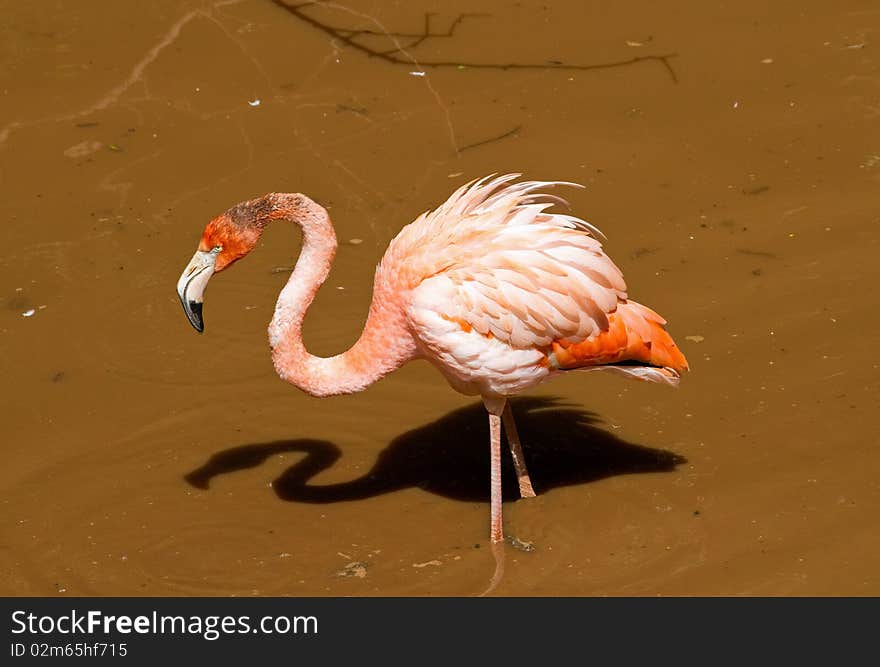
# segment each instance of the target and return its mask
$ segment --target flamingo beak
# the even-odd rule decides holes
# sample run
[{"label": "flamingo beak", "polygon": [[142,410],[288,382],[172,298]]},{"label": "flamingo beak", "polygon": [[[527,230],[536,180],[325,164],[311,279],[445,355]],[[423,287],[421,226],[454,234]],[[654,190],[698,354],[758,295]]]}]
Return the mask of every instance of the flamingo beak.
[{"label": "flamingo beak", "polygon": [[177,284],[177,292],[186,315],[189,321],[196,330],[201,333],[205,329],[202,315],[203,295],[208,282],[214,271],[217,255],[217,251],[211,251],[197,251],[183,272]]}]

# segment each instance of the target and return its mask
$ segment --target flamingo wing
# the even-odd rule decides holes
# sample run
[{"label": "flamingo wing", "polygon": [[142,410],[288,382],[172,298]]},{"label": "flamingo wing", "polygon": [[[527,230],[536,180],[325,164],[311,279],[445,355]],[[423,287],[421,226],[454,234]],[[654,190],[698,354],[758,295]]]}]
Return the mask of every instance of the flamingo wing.
[{"label": "flamingo wing", "polygon": [[414,303],[435,308],[449,319],[460,322],[478,333],[504,342],[517,349],[549,347],[555,340],[582,341],[609,329],[608,317],[626,297],[626,288],[620,271],[602,251],[598,241],[582,232],[555,225],[552,216],[541,214],[542,204],[519,212],[520,217],[529,217],[528,224],[509,224],[501,226],[489,233],[477,231],[466,240],[472,247],[441,271],[423,281],[415,291]]}]

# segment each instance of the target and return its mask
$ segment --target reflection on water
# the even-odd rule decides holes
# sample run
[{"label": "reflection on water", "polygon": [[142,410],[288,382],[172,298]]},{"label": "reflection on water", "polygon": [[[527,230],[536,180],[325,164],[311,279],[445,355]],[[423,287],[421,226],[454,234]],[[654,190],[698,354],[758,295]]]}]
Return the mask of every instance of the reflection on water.
[{"label": "reflection on water", "polygon": [[8,532],[0,560],[9,594],[474,594],[482,591],[494,565],[486,545],[486,421],[426,365],[412,364],[359,396],[321,401],[304,396],[274,377],[264,329],[299,246],[294,229],[270,228],[254,255],[211,283],[206,335],[195,336],[180,313],[173,286],[206,221],[238,201],[272,191],[303,191],[329,208],[342,243],[331,275],[305,322],[305,340],[317,355],[338,352],[354,342],[368,307],[373,266],[396,231],[469,179],[493,172],[521,171],[528,177],[577,181],[588,187],[571,195],[574,212],[601,227],[635,297],[664,313],[693,366],[678,392],[591,376],[565,377],[520,401],[523,437],[540,497],[504,508],[511,534],[536,546],[528,554],[511,548],[499,594],[877,593],[877,489],[875,311],[863,292],[875,254],[879,146],[871,145],[880,99],[871,4],[850,0],[841,7],[811,1],[792,8],[745,2],[729,8],[480,2],[383,6],[353,1],[303,6],[281,0],[168,2],[9,7],[0,45],[0,181],[5,253],[0,260],[5,465],[0,480]]}]

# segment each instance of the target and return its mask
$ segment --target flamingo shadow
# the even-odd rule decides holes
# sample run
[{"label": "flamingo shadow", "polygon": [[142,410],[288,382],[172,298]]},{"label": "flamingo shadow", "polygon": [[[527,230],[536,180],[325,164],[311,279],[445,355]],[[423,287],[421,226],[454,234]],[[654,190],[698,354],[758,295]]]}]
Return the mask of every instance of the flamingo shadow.
[{"label": "flamingo shadow", "polygon": [[[214,477],[259,466],[273,455],[302,451],[306,457],[285,470],[272,484],[275,493],[281,500],[308,503],[327,503],[361,500],[410,487],[417,487],[448,498],[474,502],[489,501],[488,421],[482,402],[454,411],[427,425],[398,436],[380,454],[369,472],[351,481],[315,486],[308,483],[313,476],[333,465],[342,455],[340,448],[331,442],[309,439],[287,440],[238,446],[215,453],[201,466],[185,475],[185,480],[194,487],[207,489]],[[555,487],[585,483],[616,475],[672,471],[687,459],[670,451],[631,444],[596,426],[598,416],[550,397],[528,397],[514,400],[512,404],[533,484],[538,494]],[[509,455],[503,457],[504,499],[512,500],[518,497],[515,473]]]}]

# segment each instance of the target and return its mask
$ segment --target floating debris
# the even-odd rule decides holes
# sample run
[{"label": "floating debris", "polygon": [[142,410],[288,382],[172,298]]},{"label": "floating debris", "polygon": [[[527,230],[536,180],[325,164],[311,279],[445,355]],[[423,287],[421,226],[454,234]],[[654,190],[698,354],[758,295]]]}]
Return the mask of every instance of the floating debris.
[{"label": "floating debris", "polygon": [[349,105],[343,104],[337,104],[336,109],[337,113],[344,112],[351,112],[363,116],[367,116],[368,112],[367,108],[363,107]]},{"label": "floating debris", "polygon": [[803,211],[808,209],[808,206],[800,206],[788,210],[783,213],[781,217],[787,217]]},{"label": "floating debris", "polygon": [[442,566],[442,561],[435,559],[426,562],[420,563],[413,563],[411,567],[418,568],[424,568],[430,566]]},{"label": "floating debris", "polygon": [[94,153],[101,149],[103,145],[101,142],[93,140],[86,140],[67,148],[63,153],[65,157],[72,158],[82,158]]},{"label": "floating debris", "polygon": [[340,577],[347,577],[364,578],[367,573],[367,564],[360,561],[353,561],[340,570],[335,573],[335,576]]},{"label": "floating debris", "polygon": [[248,101],[248,104],[252,107],[256,107],[260,106],[261,102],[261,100],[259,99],[255,99],[251,101]]},{"label": "floating debris", "polygon": [[638,259],[644,256],[652,254],[661,249],[657,247],[639,247],[630,253],[630,256],[634,259]]},{"label": "floating debris", "polygon": [[875,153],[873,154],[868,154],[860,165],[864,168],[872,168],[880,164],[880,154]]},{"label": "floating debris", "polygon": [[30,309],[22,313],[23,318],[24,317],[31,317],[36,313],[36,309]]},{"label": "floating debris", "polygon": [[705,340],[705,337],[701,335],[687,335],[689,336],[685,336],[685,340],[687,340],[695,343],[699,343]]},{"label": "floating debris", "polygon": [[751,256],[770,258],[774,259],[778,259],[778,255],[774,253],[765,251],[757,250],[746,248],[736,248],[736,252],[740,254]]},{"label": "floating debris", "polygon": [[413,76],[424,77],[427,73],[423,71],[410,71],[409,74]]},{"label": "floating debris", "polygon": [[761,63],[764,64],[771,64],[774,62],[773,58],[769,58],[769,57],[761,60]]},{"label": "floating debris", "polygon": [[630,40],[625,40],[626,45],[632,47],[639,47],[644,46],[644,43],[636,41]]},{"label": "floating debris", "polygon": [[363,243],[363,239],[357,238],[352,238],[347,241],[351,245],[359,245]]}]

